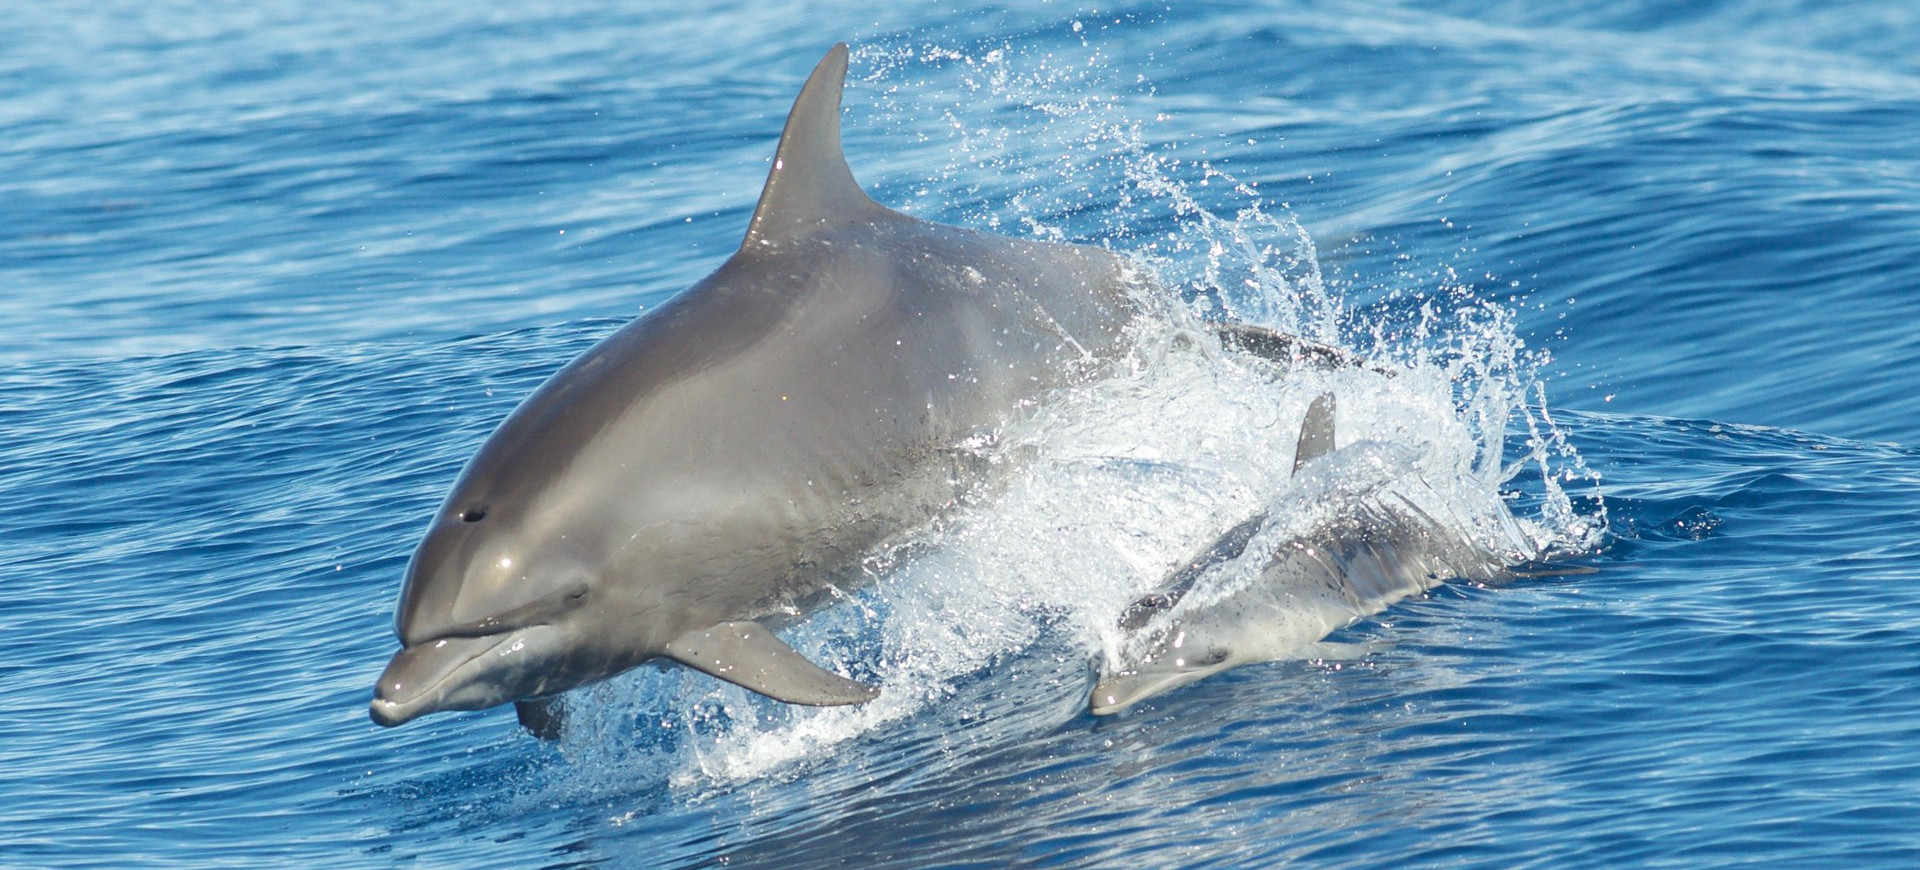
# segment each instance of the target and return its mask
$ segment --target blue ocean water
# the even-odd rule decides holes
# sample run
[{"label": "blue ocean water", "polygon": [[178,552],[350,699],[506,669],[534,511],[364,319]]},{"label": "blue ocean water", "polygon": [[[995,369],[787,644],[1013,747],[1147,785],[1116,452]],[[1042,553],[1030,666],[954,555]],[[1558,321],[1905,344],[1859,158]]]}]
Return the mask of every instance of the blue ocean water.
[{"label": "blue ocean water", "polygon": [[[245,2],[32,4],[0,30],[0,676],[0,865],[26,867],[1273,867],[1912,867],[1920,857],[1920,569],[1920,260],[1920,15],[1903,3],[1211,3],[1088,5],[723,3],[692,12],[621,3]],[[1463,396],[1497,387],[1525,397],[1505,432],[1514,510],[1550,531],[1604,527],[1577,575],[1445,586],[1341,632],[1373,650],[1359,659],[1250,665],[1100,720],[1084,712],[1092,649],[1048,612],[949,610],[979,666],[904,692],[927,700],[876,719],[748,720],[683,672],[641,672],[586,694],[593,715],[556,747],[525,738],[504,711],[434,717],[389,731],[366,720],[405,559],[460,465],[518,398],[596,339],[710,271],[738,242],[794,91],[828,44],[855,46],[846,115],[849,162],[878,199],[928,218],[1006,233],[1096,241],[1138,257],[1187,298],[1308,326],[1359,350],[1423,347],[1499,364],[1464,368]],[[883,619],[935,622],[943,611],[900,608]]]}]

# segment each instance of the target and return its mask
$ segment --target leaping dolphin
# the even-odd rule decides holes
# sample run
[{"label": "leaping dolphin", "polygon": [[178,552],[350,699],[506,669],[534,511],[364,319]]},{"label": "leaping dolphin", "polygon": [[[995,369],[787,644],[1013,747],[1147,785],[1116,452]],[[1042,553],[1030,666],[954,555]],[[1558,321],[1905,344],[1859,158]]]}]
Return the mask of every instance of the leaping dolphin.
[{"label": "leaping dolphin", "polygon": [[1001,421],[1022,401],[1087,374],[1122,350],[1123,329],[1135,314],[1131,272],[1121,258],[1096,247],[1015,240],[915,219],[877,204],[858,186],[842,154],[838,113],[849,52],[841,43],[817,65],[793,106],[743,243],[715,273],[607,337],[554,375],[512,412],[466,465],[408,565],[394,626],[402,645],[377,681],[370,716],[390,727],[436,711],[480,709],[520,701],[521,721],[537,733],[550,730],[541,701],[661,656],[787,703],[853,705],[876,697],[876,689],[811,663],[776,637],[768,622],[805,608],[829,580],[879,541],[928,517],[955,493],[946,449]]}]

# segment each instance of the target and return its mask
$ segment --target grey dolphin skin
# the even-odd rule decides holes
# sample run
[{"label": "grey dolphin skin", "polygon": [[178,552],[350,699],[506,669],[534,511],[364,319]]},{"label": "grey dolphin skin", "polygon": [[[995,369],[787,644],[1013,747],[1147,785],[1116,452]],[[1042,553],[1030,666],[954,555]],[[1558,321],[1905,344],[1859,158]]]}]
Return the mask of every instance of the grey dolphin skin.
[{"label": "grey dolphin skin", "polygon": [[410,561],[395,620],[401,648],[378,679],[370,715],[389,727],[437,711],[476,710],[516,701],[530,731],[553,733],[544,699],[664,657],[781,701],[813,705],[858,704],[876,696],[877,689],[815,665],[780,641],[768,626],[820,599],[824,585],[882,539],[924,520],[955,493],[948,448],[978,429],[997,425],[1024,400],[1088,374],[1123,350],[1123,329],[1135,315],[1124,261],[1100,248],[1015,240],[918,220],[883,207],[861,191],[841,154],[839,108],[848,52],[838,44],[811,74],[790,113],[763,191],[740,248],[710,276],[614,333],[559,371],[512,412],[467,464]]},{"label": "grey dolphin skin", "polygon": [[[1490,580],[1512,575],[1517,567],[1505,557],[1465,538],[1402,497],[1387,493],[1352,500],[1306,531],[1247,557],[1270,515],[1261,513],[1237,525],[1168,577],[1162,590],[1136,601],[1119,622],[1123,632],[1144,633],[1145,647],[1104,670],[1088,701],[1095,716],[1115,713],[1141,701],[1236,666],[1329,651],[1319,640],[1331,631],[1449,579]],[[1294,464],[1296,482],[1335,450],[1335,403],[1330,393],[1311,403],[1299,435]],[[1205,602],[1193,603],[1188,594],[1208,571],[1243,558],[1255,558],[1257,577],[1246,589]]]}]

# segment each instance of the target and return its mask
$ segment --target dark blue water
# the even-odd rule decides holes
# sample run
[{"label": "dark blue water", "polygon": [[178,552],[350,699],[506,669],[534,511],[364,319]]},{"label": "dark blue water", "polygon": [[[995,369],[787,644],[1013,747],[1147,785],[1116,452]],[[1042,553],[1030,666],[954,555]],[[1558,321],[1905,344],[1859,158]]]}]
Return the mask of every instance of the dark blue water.
[{"label": "dark blue water", "polygon": [[[0,734],[0,865],[26,867],[1273,867],[1911,867],[1920,861],[1920,540],[1920,65],[1920,16],[1906,4],[1756,2],[1041,5],[726,4],[692,13],[616,3],[90,3],[23,6],[0,23]],[[1373,651],[1357,660],[1252,665],[1100,720],[1083,712],[1094,648],[1046,607],[912,608],[899,596],[888,619],[970,648],[888,715],[816,720],[715,699],[712,681],[649,669],[587,694],[587,721],[557,747],[524,738],[505,712],[441,716],[385,731],[365,717],[405,559],[459,466],[521,395],[600,336],[708,272],[738,243],[794,90],[826,46],[844,38],[856,48],[846,114],[850,163],[879,200],[949,224],[1105,243],[1155,268],[1175,295],[1316,331],[1362,351],[1456,361],[1462,413],[1525,395],[1505,421],[1512,508],[1549,537],[1588,541],[1593,574],[1444,587],[1340,633]],[[1007,507],[998,521],[1055,550],[1073,542]]]}]

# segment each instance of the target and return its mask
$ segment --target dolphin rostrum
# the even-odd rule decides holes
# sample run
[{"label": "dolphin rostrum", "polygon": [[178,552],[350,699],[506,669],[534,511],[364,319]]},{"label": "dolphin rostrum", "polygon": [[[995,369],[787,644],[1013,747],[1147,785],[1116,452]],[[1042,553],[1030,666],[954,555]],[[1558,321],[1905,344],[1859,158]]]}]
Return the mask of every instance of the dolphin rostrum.
[{"label": "dolphin rostrum", "polygon": [[[1162,590],[1138,599],[1121,618],[1119,627],[1131,640],[1117,660],[1107,661],[1088,702],[1096,716],[1117,712],[1140,701],[1242,664],[1342,653],[1337,646],[1320,642],[1329,632],[1450,579],[1493,580],[1528,572],[1526,566],[1462,534],[1389,486],[1342,493],[1342,486],[1367,475],[1327,473],[1335,455],[1334,395],[1325,393],[1312,402],[1301,427],[1294,463],[1295,487],[1286,494],[1291,504],[1321,504],[1324,509],[1301,530],[1269,529],[1273,516],[1262,512],[1235,526],[1169,576]],[[1195,590],[1210,574],[1236,566],[1251,569],[1252,580],[1202,598]],[[1354,445],[1337,452],[1364,451],[1370,445]],[[1562,568],[1551,573],[1578,572],[1579,568]]]},{"label": "dolphin rostrum", "polygon": [[821,599],[827,583],[882,539],[922,521],[955,493],[949,449],[1045,391],[1089,375],[1123,350],[1123,329],[1135,315],[1132,273],[1122,259],[1100,248],[1016,240],[918,220],[877,204],[858,186],[841,152],[839,108],[849,52],[837,44],[813,71],[792,107],[765,185],[739,249],[711,275],[602,340],[547,381],[512,412],[466,465],[409,563],[395,621],[401,648],[378,679],[370,714],[381,725],[398,725],[425,714],[520,702],[521,721],[537,733],[553,731],[543,700],[663,657],[784,702],[812,705],[860,704],[878,690],[816,665],[778,639],[769,626]]}]

